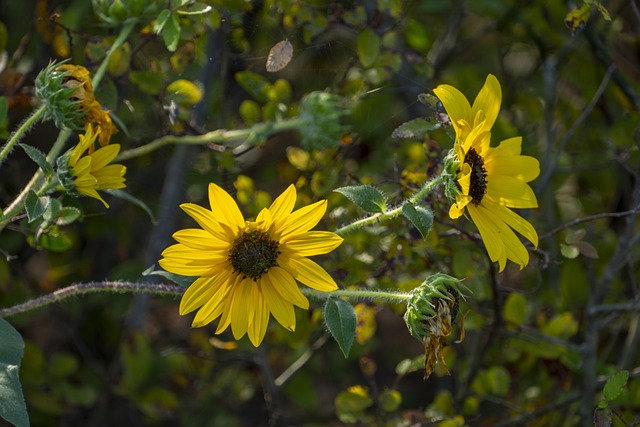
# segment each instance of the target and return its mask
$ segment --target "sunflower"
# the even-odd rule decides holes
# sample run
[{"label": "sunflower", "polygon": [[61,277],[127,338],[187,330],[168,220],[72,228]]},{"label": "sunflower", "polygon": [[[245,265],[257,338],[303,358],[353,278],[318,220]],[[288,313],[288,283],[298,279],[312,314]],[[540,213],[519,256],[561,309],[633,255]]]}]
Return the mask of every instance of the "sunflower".
[{"label": "sunflower", "polygon": [[515,230],[527,239],[537,248],[539,236],[530,223],[512,211],[511,208],[534,208],[538,206],[535,194],[527,183],[535,179],[540,173],[539,161],[533,157],[521,155],[522,138],[518,136],[503,141],[496,147],[491,147],[491,129],[497,118],[501,102],[501,87],[495,76],[489,75],[472,106],[460,91],[450,85],[440,85],[434,91],[446,110],[456,133],[456,140],[451,155],[455,187],[455,201],[450,208],[449,215],[454,220],[467,212],[478,228],[491,260],[499,263],[500,271],[505,268],[507,258],[524,268],[528,263],[530,254],[514,232]]},{"label": "sunflower", "polygon": [[120,145],[114,144],[103,147],[85,156],[82,155],[94,146],[96,138],[101,134],[101,128],[97,127],[95,131],[92,125],[88,124],[84,135],[80,135],[78,144],[73,148],[68,159],[68,173],[73,181],[72,189],[79,193],[100,200],[108,208],[109,206],[99,194],[98,190],[125,188],[125,179],[126,167],[120,164],[109,164],[119,153]]},{"label": "sunflower", "polygon": [[181,300],[179,312],[182,316],[198,309],[192,323],[193,327],[202,327],[220,317],[215,334],[220,334],[230,325],[236,341],[247,333],[252,344],[257,347],[265,336],[270,314],[286,329],[293,331],[296,323],[294,305],[307,310],[310,304],[296,284],[296,280],[316,290],[327,292],[338,289],[336,283],[322,267],[306,257],[328,253],[340,245],[343,239],[333,232],[310,231],[321,219],[327,208],[327,200],[317,202],[292,212],[297,197],[295,188],[292,184],[267,208],[262,209],[255,221],[246,221],[232,197],[220,187],[211,182],[208,193],[211,210],[190,203],[182,204],[181,208],[203,228],[177,231],[173,236],[177,243],[164,250],[159,264],[165,270],[178,275],[198,277],[186,290]]}]

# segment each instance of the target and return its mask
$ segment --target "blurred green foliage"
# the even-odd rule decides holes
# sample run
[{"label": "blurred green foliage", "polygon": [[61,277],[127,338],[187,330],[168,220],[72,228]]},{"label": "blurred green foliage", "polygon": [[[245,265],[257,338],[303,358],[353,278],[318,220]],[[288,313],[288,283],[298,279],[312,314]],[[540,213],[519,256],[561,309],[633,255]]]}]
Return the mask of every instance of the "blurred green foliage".
[{"label": "blurred green foliage", "polygon": [[[176,177],[171,162],[176,150],[170,146],[128,162],[127,190],[156,211],[167,210],[175,222],[168,234],[189,224],[177,205],[185,201],[206,204],[206,184],[213,180],[234,194],[244,212],[253,216],[289,183],[297,183],[301,205],[327,197],[331,209],[321,226],[329,231],[363,215],[335,188],[366,184],[392,196],[384,202],[394,206],[436,173],[453,141],[444,127],[428,125],[437,121],[437,106],[421,103],[417,97],[441,83],[452,84],[472,99],[489,72],[498,76],[504,93],[501,113],[493,131],[493,142],[522,134],[524,153],[538,157],[543,171],[533,184],[541,208],[526,214],[542,238],[529,267],[521,271],[512,265],[498,276],[474,228],[465,221],[451,222],[445,197],[434,192],[427,201],[433,209],[433,229],[426,239],[404,218],[350,234],[338,251],[319,260],[341,286],[410,291],[429,274],[441,271],[462,279],[469,292],[459,309],[464,318],[465,339],[444,349],[450,376],[441,367],[424,383],[423,349],[402,323],[403,306],[375,307],[374,336],[354,342],[348,359],[323,330],[319,305],[309,312],[297,311],[297,331],[291,334],[272,322],[263,346],[256,350],[245,341],[234,343],[230,334],[214,337],[212,328],[189,329],[190,318],[177,316],[178,300],[156,298],[137,305],[131,296],[87,296],[10,320],[26,341],[20,376],[33,426],[160,425],[213,426],[298,425],[432,425],[593,425],[592,414],[604,394],[615,427],[640,412],[640,329],[638,325],[640,162],[640,62],[638,54],[640,15],[635,2],[584,2],[579,13],[564,2],[371,0],[330,2],[325,0],[201,1],[41,1],[3,2],[0,12],[0,133],[3,139],[32,109],[34,76],[53,59],[68,59],[95,72],[123,25],[133,22],[134,30],[111,58],[96,96],[122,130],[112,138],[127,150],[166,135],[190,135],[218,129],[244,129],[261,122],[276,122],[306,114],[318,125],[311,129],[254,135],[249,148],[240,152],[208,146],[192,147],[183,161],[185,173]],[[10,229],[0,233],[0,307],[9,306],[73,283],[104,279],[135,281],[152,262],[154,228],[144,210],[114,199],[108,212],[90,200],[64,202],[82,209],[81,221],[69,225],[52,215],[45,241],[39,241],[27,217],[13,228],[32,234],[28,239]],[[0,206],[5,207],[36,170],[32,161],[17,149],[1,171]],[[264,65],[270,48],[287,37],[294,47],[293,59],[281,72],[267,73]],[[50,122],[32,130],[27,142],[46,153],[56,132]],[[184,193],[169,205],[160,195],[169,183],[184,187]],[[604,387],[608,377],[628,369],[628,383]],[[401,128],[404,138],[390,137],[399,126],[414,119],[424,120]],[[136,325],[134,313],[145,319]]]}]

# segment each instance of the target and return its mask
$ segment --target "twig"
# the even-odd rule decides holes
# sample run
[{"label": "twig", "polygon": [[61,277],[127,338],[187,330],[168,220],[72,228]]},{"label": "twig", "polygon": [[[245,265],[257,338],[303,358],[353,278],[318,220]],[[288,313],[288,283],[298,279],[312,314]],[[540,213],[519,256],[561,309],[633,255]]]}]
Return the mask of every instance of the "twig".
[{"label": "twig", "polygon": [[550,237],[556,234],[561,231],[579,224],[593,221],[605,218],[615,218],[622,217],[630,215],[640,214],[640,205],[637,205],[636,207],[630,210],[622,212],[601,213],[581,218],[577,218],[569,222],[559,226],[539,236],[540,240]]},{"label": "twig", "polygon": [[285,384],[289,379],[292,376],[308,362],[314,353],[324,345],[330,336],[326,333],[319,338],[295,361],[281,374],[275,379],[274,384],[279,387]]},{"label": "twig", "polygon": [[580,393],[567,398],[564,400],[552,404],[529,413],[524,414],[515,418],[512,418],[496,424],[494,424],[494,427],[520,426],[547,413],[556,411],[568,406],[579,400],[581,396]]}]

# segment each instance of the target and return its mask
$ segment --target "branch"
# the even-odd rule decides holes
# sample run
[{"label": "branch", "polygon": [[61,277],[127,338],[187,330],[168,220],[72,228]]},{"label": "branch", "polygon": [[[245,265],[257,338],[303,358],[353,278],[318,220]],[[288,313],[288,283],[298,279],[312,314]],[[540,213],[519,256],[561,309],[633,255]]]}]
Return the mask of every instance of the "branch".
[{"label": "branch", "polygon": [[153,284],[147,284],[127,282],[116,282],[107,281],[103,282],[92,282],[72,285],[55,291],[51,293],[8,308],[0,309],[0,319],[18,314],[25,313],[72,297],[89,293],[107,292],[120,293],[151,293],[159,295],[164,295],[181,296],[185,288],[175,285]]},{"label": "branch", "polygon": [[565,224],[559,226],[544,234],[539,236],[539,239],[542,240],[551,236],[565,229],[570,228],[576,225],[583,223],[597,220],[605,218],[615,218],[638,214],[640,213],[640,205],[637,205],[636,207],[630,210],[622,212],[601,213],[581,218],[577,218]]}]

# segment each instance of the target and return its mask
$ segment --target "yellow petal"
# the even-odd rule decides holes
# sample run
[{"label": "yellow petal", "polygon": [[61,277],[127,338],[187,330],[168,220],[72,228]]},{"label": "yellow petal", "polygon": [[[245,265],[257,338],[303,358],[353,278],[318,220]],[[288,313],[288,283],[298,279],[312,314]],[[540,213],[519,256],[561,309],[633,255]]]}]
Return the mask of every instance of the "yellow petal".
[{"label": "yellow petal", "polygon": [[330,252],[339,246],[343,242],[343,238],[332,232],[320,231],[310,231],[302,234],[292,235],[293,237],[289,239],[283,238],[280,241],[280,251],[284,254],[292,254],[300,256],[311,256],[323,254]]},{"label": "yellow petal", "polygon": [[307,299],[300,290],[291,274],[282,268],[278,267],[271,267],[266,275],[262,276],[262,279],[266,281],[277,291],[279,295],[287,301],[295,305],[304,309],[308,309],[309,303]]},{"label": "yellow petal", "polygon": [[243,227],[245,222],[244,218],[235,201],[225,190],[213,183],[210,183],[208,189],[209,200],[212,212],[216,220],[224,223],[231,227],[231,229],[235,231]]},{"label": "yellow petal", "polygon": [[[479,111],[484,111],[484,123],[481,127],[486,131],[490,131],[497,118],[501,104],[501,87],[495,75],[489,74],[486,79],[485,83],[473,103],[471,115],[474,119]],[[477,122],[472,125],[476,126]]]},{"label": "yellow petal", "polygon": [[530,186],[522,181],[510,176],[492,176],[487,185],[487,192],[484,198],[489,198],[497,203],[497,204],[511,208],[533,208],[538,207],[536,196]]},{"label": "yellow petal", "polygon": [[117,155],[120,149],[120,145],[114,144],[100,148],[90,155],[92,159],[92,171],[98,170],[104,167],[112,161]]},{"label": "yellow petal", "polygon": [[232,301],[230,296],[235,277],[231,276],[232,277],[222,278],[216,284],[217,287],[215,291],[198,311],[191,324],[195,327],[200,327],[209,324],[217,318],[222,315],[223,311],[227,305],[226,303]]},{"label": "yellow petal", "polygon": [[249,319],[253,317],[254,306],[255,302],[250,299],[251,295],[251,288],[253,284],[251,280],[243,280],[236,283],[233,290],[231,308],[231,325],[233,336],[237,340],[246,334],[249,324]]},{"label": "yellow petal", "polygon": [[323,216],[327,208],[327,200],[322,200],[294,211],[287,219],[280,230],[280,237],[284,238],[289,235],[293,235],[306,232],[315,226]]},{"label": "yellow petal", "polygon": [[442,103],[451,121],[456,133],[456,135],[460,140],[467,127],[460,122],[465,122],[470,125],[473,118],[471,114],[471,107],[467,99],[459,90],[452,86],[448,85],[440,85],[433,90],[435,95],[437,96]]},{"label": "yellow petal", "polygon": [[295,329],[296,322],[294,306],[283,298],[280,295],[273,286],[270,281],[260,279],[260,288],[265,299],[268,309],[273,315],[277,322],[281,324],[286,330],[294,331]]},{"label": "yellow petal", "polygon": [[186,290],[182,296],[179,308],[179,315],[185,315],[199,308],[211,300],[213,296],[220,287],[221,283],[228,279],[228,276],[222,275],[211,277],[201,277],[195,280]]},{"label": "yellow petal", "polygon": [[480,233],[490,258],[494,262],[499,262],[500,272],[506,267],[506,254],[503,241],[500,237],[499,229],[494,221],[491,213],[485,208],[481,206],[477,206],[471,204],[467,207],[472,220],[477,227]]},{"label": "yellow petal", "polygon": [[499,216],[507,225],[515,230],[530,241],[534,246],[537,250],[538,242],[538,236],[536,231],[534,227],[526,220],[509,209],[504,207],[503,207],[498,211]]},{"label": "yellow petal", "polygon": [[289,257],[281,260],[278,260],[282,267],[292,275],[295,279],[308,286],[314,289],[325,292],[335,291],[339,288],[331,276],[319,265],[313,261],[306,258],[295,258]]},{"label": "yellow petal", "polygon": [[294,208],[297,196],[295,187],[292,183],[280,196],[276,198],[268,209],[270,212],[276,229],[280,229]]},{"label": "yellow petal", "polygon": [[251,290],[250,300],[253,305],[253,317],[250,321],[247,333],[251,342],[255,347],[259,346],[265,336],[270,316],[269,313],[266,302],[259,289],[256,283],[252,283]]},{"label": "yellow petal", "polygon": [[206,251],[221,251],[230,249],[232,243],[221,240],[215,237],[207,231],[202,229],[184,229],[175,232],[172,236],[175,240],[191,248]]},{"label": "yellow petal", "polygon": [[185,203],[180,205],[180,208],[198,223],[205,230],[220,240],[232,242],[234,239],[235,235],[231,234],[225,232],[212,213],[212,212],[198,205],[190,203]]}]

